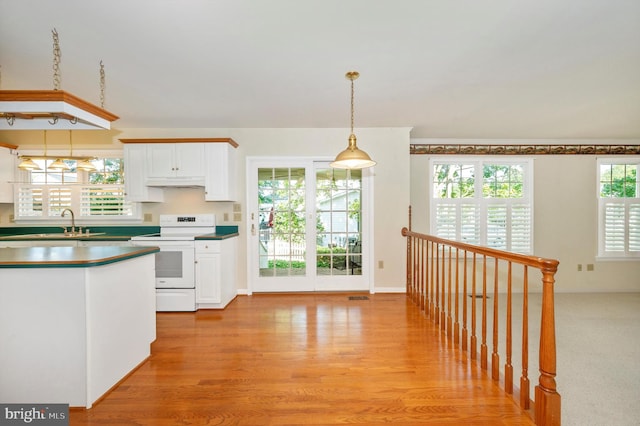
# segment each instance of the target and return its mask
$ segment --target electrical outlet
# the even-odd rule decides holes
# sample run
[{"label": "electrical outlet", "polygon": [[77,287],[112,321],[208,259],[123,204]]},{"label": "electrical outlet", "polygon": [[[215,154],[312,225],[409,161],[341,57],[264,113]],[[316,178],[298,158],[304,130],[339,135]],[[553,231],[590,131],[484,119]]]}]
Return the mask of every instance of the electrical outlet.
[{"label": "electrical outlet", "polygon": [[234,218],[234,222],[241,222],[242,220],[242,214],[240,213],[234,213],[233,218]]},{"label": "electrical outlet", "polygon": [[228,222],[229,220],[229,214],[225,212],[223,215],[223,220],[224,222]]},{"label": "electrical outlet", "polygon": [[594,264],[587,264],[586,267],[587,271],[594,271]]},{"label": "electrical outlet", "polygon": [[144,222],[152,222],[152,214],[150,213],[145,213],[143,219]]},{"label": "electrical outlet", "polygon": [[378,262],[378,268],[380,269],[384,269],[384,261],[380,260]]},{"label": "electrical outlet", "polygon": [[10,214],[9,217],[9,222],[13,222],[11,223],[15,222],[15,218],[14,214]]},{"label": "electrical outlet", "polygon": [[577,267],[577,271],[582,271],[582,264],[578,264]]}]

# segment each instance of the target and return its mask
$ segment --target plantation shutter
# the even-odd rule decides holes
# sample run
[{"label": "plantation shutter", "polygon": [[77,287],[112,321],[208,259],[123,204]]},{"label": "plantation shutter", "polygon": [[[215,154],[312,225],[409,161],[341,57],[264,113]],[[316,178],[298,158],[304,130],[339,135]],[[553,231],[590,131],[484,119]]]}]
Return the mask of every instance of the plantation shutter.
[{"label": "plantation shutter", "polygon": [[604,203],[604,247],[606,252],[625,252],[625,239],[626,219],[624,202],[614,202],[608,201]]},{"label": "plantation shutter", "polygon": [[455,204],[451,203],[438,203],[436,207],[435,236],[446,239],[456,239],[457,228],[458,222],[456,218],[457,216],[457,208]]},{"label": "plantation shutter", "polygon": [[490,204],[487,206],[486,223],[486,245],[491,248],[506,250],[508,249],[507,238],[507,206],[503,204]]},{"label": "plantation shutter", "polygon": [[629,251],[634,252],[640,253],[640,203],[636,202],[630,204],[629,209]]},{"label": "plantation shutter", "polygon": [[532,227],[531,206],[528,204],[514,204],[511,209],[511,239],[511,250],[520,253],[530,253],[532,250],[532,241],[531,243]]},{"label": "plantation shutter", "polygon": [[132,204],[125,200],[124,187],[121,185],[90,185],[81,187],[80,200],[80,214],[84,217],[111,216],[124,216],[132,214]]},{"label": "plantation shutter", "polygon": [[120,217],[131,217],[135,215],[135,204],[125,200],[124,193],[124,185],[117,184],[111,185],[79,185],[16,185],[16,219],[25,218],[40,218],[45,219],[59,217],[63,210],[67,208],[77,211],[76,218]]},{"label": "plantation shutter", "polygon": [[42,186],[29,186],[23,185],[21,186],[16,186],[15,200],[16,206],[16,212],[18,217],[43,217],[43,211],[44,189]]}]

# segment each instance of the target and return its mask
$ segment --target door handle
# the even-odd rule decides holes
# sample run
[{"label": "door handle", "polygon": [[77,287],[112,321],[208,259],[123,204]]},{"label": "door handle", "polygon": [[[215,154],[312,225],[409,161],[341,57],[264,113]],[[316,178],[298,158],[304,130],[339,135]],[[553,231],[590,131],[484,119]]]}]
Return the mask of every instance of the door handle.
[{"label": "door handle", "polygon": [[255,224],[252,224],[251,227],[251,233],[254,237],[256,235]]}]

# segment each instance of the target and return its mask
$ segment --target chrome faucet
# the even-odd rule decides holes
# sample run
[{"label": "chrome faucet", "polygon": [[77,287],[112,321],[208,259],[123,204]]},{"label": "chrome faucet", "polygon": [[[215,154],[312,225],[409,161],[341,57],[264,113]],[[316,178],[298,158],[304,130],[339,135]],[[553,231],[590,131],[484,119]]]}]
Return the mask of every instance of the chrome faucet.
[{"label": "chrome faucet", "polygon": [[61,213],[61,217],[65,217],[65,213],[68,212],[71,214],[71,234],[75,234],[75,217],[74,213],[71,209],[65,208]]}]

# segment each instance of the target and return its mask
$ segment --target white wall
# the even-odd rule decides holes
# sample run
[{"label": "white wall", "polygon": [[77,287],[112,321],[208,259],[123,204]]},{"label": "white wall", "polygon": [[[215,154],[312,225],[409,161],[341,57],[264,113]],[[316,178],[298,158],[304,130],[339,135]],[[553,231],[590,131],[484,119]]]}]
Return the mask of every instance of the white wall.
[{"label": "white wall", "polygon": [[[558,292],[640,291],[640,262],[597,261],[596,156],[584,155],[535,156],[534,169],[535,208],[534,215],[534,249],[537,256],[555,258],[560,261],[556,287]],[[435,139],[409,139],[409,128],[355,129],[359,146],[370,154],[378,163],[374,170],[374,243],[375,283],[376,291],[401,291],[404,287],[405,246],[399,230],[408,224],[407,211],[409,204],[413,206],[413,229],[420,232],[428,231],[428,200],[426,196],[428,155],[409,155],[409,143],[444,143]],[[315,156],[328,159],[346,147],[349,129],[127,129],[123,130],[74,132],[74,148],[123,149],[117,138],[174,137],[231,137],[238,143],[239,165],[236,177],[240,194],[239,200],[244,218],[246,202],[245,189],[245,157],[250,156]],[[202,189],[167,189],[164,203],[146,203],[143,212],[152,214],[152,221],[143,225],[157,225],[158,215],[164,213],[215,212],[220,225],[240,225],[240,253],[246,253],[244,222],[223,221],[225,211],[232,220],[233,203],[208,203],[203,201]],[[0,140],[31,150],[42,148],[42,132],[22,131],[0,131]],[[595,144],[640,143],[636,141],[593,140],[583,141],[543,140],[450,140],[446,143],[456,144],[523,143],[552,144],[576,143]],[[68,148],[68,131],[48,132],[51,150]],[[13,213],[13,205],[0,203],[0,226],[9,226],[9,215]],[[241,257],[239,265],[240,288],[246,288],[246,261]],[[586,264],[594,264],[594,271],[586,271]],[[381,259],[384,263],[384,270],[376,267]],[[577,272],[577,264],[583,264],[583,271]]]},{"label": "white wall", "polygon": [[[595,155],[540,155],[534,157],[534,255],[542,257],[558,259],[560,263],[556,279],[556,292],[640,292],[640,261],[609,261],[597,260],[597,172]],[[428,155],[412,155],[410,160],[411,168],[411,200],[413,211],[412,230],[428,234],[429,212],[427,194]],[[485,140],[446,140],[451,144],[487,144],[492,142]],[[416,139],[412,143],[442,143],[443,140]],[[570,143],[565,141],[537,140],[537,144]],[[613,141],[590,141],[582,141],[587,144],[609,144]],[[587,271],[586,264],[594,264],[594,271]],[[519,144],[518,141],[501,141],[501,143]],[[578,264],[582,265],[582,271],[578,271]]]},{"label": "white wall", "polygon": [[[350,129],[125,129],[106,131],[74,131],[74,149],[122,149],[120,138],[145,138],[230,137],[238,143],[238,169],[235,177],[243,216],[243,222],[233,222],[233,203],[207,202],[203,200],[203,189],[177,188],[165,190],[165,201],[161,203],[143,203],[143,213],[151,213],[152,220],[141,225],[158,225],[158,215],[168,213],[194,213],[215,212],[218,225],[238,225],[240,233],[239,246],[240,257],[238,267],[239,289],[246,289],[246,190],[245,161],[247,156],[300,156],[330,159],[347,147]],[[374,255],[372,260],[375,266],[374,281],[376,291],[403,291],[405,287],[405,256],[406,246],[400,232],[401,228],[407,224],[407,212],[410,197],[409,160],[409,128],[355,128],[359,146],[378,162],[374,169]],[[18,132],[0,131],[0,140],[17,145],[24,150],[42,149],[42,132],[22,131]],[[47,137],[49,149],[68,149],[68,131],[53,132],[49,131]],[[13,213],[13,205],[0,205],[0,226],[8,226],[8,216]],[[229,221],[224,223],[224,213],[229,213]],[[378,268],[378,261],[383,261],[384,268]]]}]

